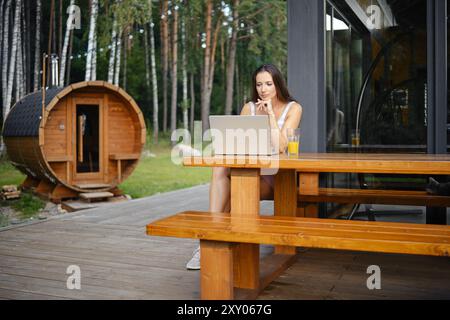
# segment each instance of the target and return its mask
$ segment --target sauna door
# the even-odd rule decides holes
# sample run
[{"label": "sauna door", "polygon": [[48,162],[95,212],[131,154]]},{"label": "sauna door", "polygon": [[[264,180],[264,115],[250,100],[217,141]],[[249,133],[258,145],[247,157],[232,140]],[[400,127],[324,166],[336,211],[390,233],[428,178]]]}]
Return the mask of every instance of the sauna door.
[{"label": "sauna door", "polygon": [[102,101],[99,99],[74,99],[74,137],[75,145],[74,149],[76,156],[74,168],[74,179],[78,182],[102,182],[104,176],[103,173],[102,152],[103,148],[102,143]]}]

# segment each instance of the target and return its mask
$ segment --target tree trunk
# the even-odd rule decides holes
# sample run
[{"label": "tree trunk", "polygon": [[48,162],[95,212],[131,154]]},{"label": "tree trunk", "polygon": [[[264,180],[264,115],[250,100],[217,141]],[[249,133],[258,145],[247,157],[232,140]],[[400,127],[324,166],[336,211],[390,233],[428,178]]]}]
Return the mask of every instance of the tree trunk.
[{"label": "tree trunk", "polygon": [[206,7],[206,29],[205,27],[206,34],[206,38],[203,68],[201,95],[201,107],[202,129],[204,133],[209,127],[209,107],[207,89],[209,82],[210,73],[211,53],[211,40],[212,8],[212,0],[207,0]]},{"label": "tree trunk", "polygon": [[[0,107],[3,110],[4,101],[5,97],[5,90],[3,90],[4,85],[3,78],[2,76],[5,69],[5,64],[3,63],[3,41],[4,37],[3,32],[3,26],[5,17],[3,16],[4,10],[4,6],[5,0],[1,0],[0,3],[0,17],[2,17],[2,19],[0,22],[0,46],[2,46],[0,50],[0,75],[1,79],[0,94],[0,100],[1,102]],[[0,139],[0,156],[2,155],[3,149],[3,142],[1,138]]]},{"label": "tree trunk", "polygon": [[89,28],[88,45],[87,57],[86,62],[86,66],[85,81],[95,80],[96,76],[95,72],[96,54],[96,24],[98,8],[98,0],[92,0],[91,5],[90,24]]},{"label": "tree trunk", "polygon": [[97,33],[95,33],[94,38],[93,48],[92,55],[92,66],[91,77],[91,81],[96,81],[97,67]]},{"label": "tree trunk", "polygon": [[114,79],[114,70],[115,66],[114,66],[116,58],[117,37],[117,17],[115,13],[114,15],[114,19],[112,29],[111,44],[111,48],[109,60],[108,73],[108,82],[113,83]]},{"label": "tree trunk", "polygon": [[13,32],[11,54],[9,69],[8,82],[6,98],[5,105],[3,111],[3,119],[5,120],[9,112],[11,106],[12,98],[12,92],[13,86],[14,76],[16,69],[16,63],[19,35],[20,18],[21,0],[16,0],[16,4],[14,17],[13,28]]},{"label": "tree trunk", "polygon": [[[48,40],[47,55],[51,56],[52,50],[52,42],[54,23],[53,25],[54,19],[54,4],[55,0],[51,0],[50,13],[50,18],[49,33]],[[47,62],[47,68],[46,73],[48,76],[46,77],[47,85],[48,86],[51,82],[51,75],[50,77],[51,71],[50,73],[51,68],[51,64]]]},{"label": "tree trunk", "polygon": [[9,50],[9,19],[11,7],[11,0],[7,0],[5,9],[4,14],[5,20],[3,34],[4,34],[3,41],[2,71],[2,93],[3,111],[6,107],[8,80],[8,68],[10,59]]},{"label": "tree trunk", "polygon": [[144,46],[145,66],[146,86],[147,91],[146,98],[147,96],[146,103],[146,110],[147,108],[149,112],[145,113],[146,118],[150,113],[150,99],[151,101],[150,94],[149,94],[151,89],[150,72],[149,50],[148,37],[148,32],[147,27],[148,26],[144,25]]},{"label": "tree trunk", "polygon": [[229,116],[232,112],[233,99],[234,79],[235,64],[236,58],[237,40],[237,36],[239,24],[239,16],[238,12],[239,0],[233,0],[233,27],[229,51],[227,68],[226,75],[226,91],[225,114]]},{"label": "tree trunk", "polygon": [[[4,18],[3,14],[4,0],[0,0],[0,17],[2,17],[2,19],[0,22],[0,45],[3,45],[3,28]],[[2,73],[4,68],[3,61],[3,50],[0,50],[0,72]],[[0,97],[2,102],[1,106],[3,106],[3,94],[2,87],[0,87]]]},{"label": "tree trunk", "polygon": [[225,86],[226,81],[225,66],[225,47],[224,40],[225,39],[221,38],[220,43],[220,55],[221,61],[220,59],[221,65],[221,69],[223,76],[222,82]]},{"label": "tree trunk", "polygon": [[120,74],[121,58],[122,40],[122,36],[123,32],[120,28],[119,33],[117,38],[116,51],[116,57],[114,79],[114,85],[119,86],[119,78]]},{"label": "tree trunk", "polygon": [[62,28],[63,21],[62,16],[63,18],[63,0],[60,0],[59,3],[59,23],[58,42],[58,56],[61,57],[62,55],[62,45],[63,45],[62,41],[62,37],[63,27]]},{"label": "tree trunk", "polygon": [[23,89],[23,58],[22,35],[22,17],[21,17],[18,22],[17,31],[17,51],[16,62],[15,91],[15,102],[19,101],[21,98],[24,90]]},{"label": "tree trunk", "polygon": [[126,32],[124,33],[123,40],[123,69],[122,86],[125,91],[127,88],[127,65],[128,45],[128,33],[129,29],[128,25],[125,29]]},{"label": "tree trunk", "polygon": [[39,81],[41,68],[40,66],[41,58],[40,45],[41,23],[41,0],[36,0],[36,19],[35,42],[35,46],[34,69],[34,80],[33,89],[34,91],[38,91],[40,87],[39,86]]},{"label": "tree trunk", "polygon": [[64,43],[61,51],[60,62],[60,68],[59,85],[60,87],[64,87],[65,81],[65,74],[67,59],[67,53],[69,42],[70,35],[72,26],[72,22],[74,18],[73,13],[74,15],[74,10],[71,9],[74,5],[75,0],[71,0],[70,3],[69,8],[69,16],[66,25],[66,27],[64,39]]},{"label": "tree trunk", "polygon": [[188,106],[189,101],[188,100],[188,89],[187,66],[187,60],[186,53],[187,49],[186,44],[186,38],[185,21],[183,16],[181,28],[182,28],[182,45],[183,49],[182,54],[182,65],[183,71],[182,69],[183,85],[183,100],[182,104],[183,116],[183,125],[185,130],[189,130],[188,116],[189,104]]},{"label": "tree trunk", "polygon": [[178,50],[178,10],[175,2],[175,6],[173,8],[173,17],[172,48],[172,78],[172,83],[171,106],[171,132],[175,131],[177,126],[177,80],[178,80],[177,76]]},{"label": "tree trunk", "polygon": [[168,46],[169,48],[168,39],[168,0],[163,0],[161,10],[161,21],[160,25],[161,33],[162,62],[162,66],[163,94],[163,132],[167,132],[167,108],[168,100],[167,102],[168,80]]},{"label": "tree trunk", "polygon": [[73,30],[70,30],[69,42],[68,55],[66,72],[65,81],[65,86],[67,86],[71,81],[70,82],[71,70],[72,53],[73,43]]},{"label": "tree trunk", "polygon": [[240,79],[239,70],[239,66],[240,65],[236,64],[236,71],[235,69],[236,77],[236,85],[237,83],[236,92],[236,114],[240,115],[240,89],[239,91],[240,85]]},{"label": "tree trunk", "polygon": [[190,105],[190,128],[191,134],[193,134],[194,128],[195,108],[195,100],[194,81],[194,75],[192,72],[190,75]]},{"label": "tree trunk", "polygon": [[[57,24],[56,20],[57,12],[56,3],[55,1],[53,14],[52,18],[53,17],[52,39],[52,49],[51,53],[58,55],[57,40]],[[52,81],[53,83],[53,78]]]},{"label": "tree trunk", "polygon": [[24,22],[24,26],[23,33],[25,38],[23,42],[24,48],[23,47],[24,65],[24,94],[31,92],[31,39],[30,8],[30,2],[23,2]]},{"label": "tree trunk", "polygon": [[207,88],[207,95],[208,113],[209,115],[210,105],[210,100],[212,92],[214,76],[215,64],[216,51],[217,47],[219,32],[221,24],[221,20],[222,19],[218,18],[212,41],[212,49],[210,59],[211,57],[210,68],[209,76],[208,80],[209,80]]},{"label": "tree trunk", "polygon": [[218,39],[221,22],[221,18],[220,16],[217,18],[216,25],[212,39],[211,40],[212,32],[211,28],[212,20],[212,4],[211,0],[208,0],[207,5],[206,37],[205,59],[204,66],[204,71],[202,97],[202,126],[203,132],[209,128],[209,123],[210,103],[213,85],[214,74],[215,66],[215,58]]},{"label": "tree trunk", "polygon": [[150,49],[152,77],[153,95],[153,133],[154,143],[158,143],[159,129],[159,125],[158,114],[159,110],[158,97],[158,89],[157,78],[155,56],[155,46],[154,31],[154,27],[152,13],[152,5],[151,0],[149,0],[150,10]]}]

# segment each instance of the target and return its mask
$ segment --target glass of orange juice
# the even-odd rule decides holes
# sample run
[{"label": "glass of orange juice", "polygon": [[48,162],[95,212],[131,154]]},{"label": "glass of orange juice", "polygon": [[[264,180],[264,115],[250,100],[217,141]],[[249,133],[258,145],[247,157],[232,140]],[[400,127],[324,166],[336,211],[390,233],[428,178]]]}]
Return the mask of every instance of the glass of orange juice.
[{"label": "glass of orange juice", "polygon": [[352,133],[352,146],[355,147],[359,147],[360,145],[360,134],[359,130],[353,130]]},{"label": "glass of orange juice", "polygon": [[291,156],[298,156],[299,152],[300,142],[300,129],[288,129],[287,131],[288,145],[288,155]]}]

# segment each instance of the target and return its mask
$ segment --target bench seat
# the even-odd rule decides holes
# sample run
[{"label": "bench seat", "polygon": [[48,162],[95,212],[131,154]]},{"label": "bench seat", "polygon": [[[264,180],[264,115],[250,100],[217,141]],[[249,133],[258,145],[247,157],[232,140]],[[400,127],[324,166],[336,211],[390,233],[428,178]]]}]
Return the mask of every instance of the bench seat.
[{"label": "bench seat", "polygon": [[298,195],[298,201],[311,203],[320,202],[349,203],[385,204],[402,205],[424,206],[437,207],[450,207],[450,197],[433,195],[428,194],[423,191],[386,190],[362,189],[351,189],[329,188],[319,188],[319,195]]},{"label": "bench seat", "polygon": [[450,256],[450,226],[378,222],[360,221],[344,221],[338,220],[272,216],[262,216],[255,219],[233,218],[228,214],[213,214],[206,212],[199,212],[189,211],[156,221],[147,225],[147,235],[197,239],[221,242],[235,243],[266,244],[301,247],[392,253],[440,256]]}]

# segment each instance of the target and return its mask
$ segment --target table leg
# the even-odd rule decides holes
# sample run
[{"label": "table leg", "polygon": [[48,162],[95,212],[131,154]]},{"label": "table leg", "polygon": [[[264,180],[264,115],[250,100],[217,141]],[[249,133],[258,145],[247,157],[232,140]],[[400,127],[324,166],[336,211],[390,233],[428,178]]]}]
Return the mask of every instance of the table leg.
[{"label": "table leg", "polygon": [[118,182],[121,183],[122,181],[122,168],[121,161],[119,158],[117,161],[118,178]]},{"label": "table leg", "polygon": [[[299,194],[304,195],[319,195],[319,173],[299,173]],[[318,204],[310,203],[300,203],[298,211],[299,216],[313,218],[318,218]]]},{"label": "table leg", "polygon": [[447,208],[443,207],[427,207],[426,210],[426,224],[446,225],[447,223]]},{"label": "table leg", "polygon": [[[260,213],[260,169],[231,169],[231,217],[250,217],[257,218]],[[234,247],[234,252],[233,256],[234,262],[234,285],[236,288],[249,289],[259,289],[259,245],[251,244],[239,244]]]},{"label": "table leg", "polygon": [[[274,216],[288,216],[295,217],[297,209],[297,187],[296,170],[281,170],[281,168],[275,178],[274,199]],[[275,246],[275,254],[281,254],[294,255],[296,252],[296,248],[288,246]]]},{"label": "table leg", "polygon": [[230,300],[234,299],[233,278],[233,252],[231,243],[200,240],[201,256],[201,274],[200,278],[201,288],[201,300]]}]

